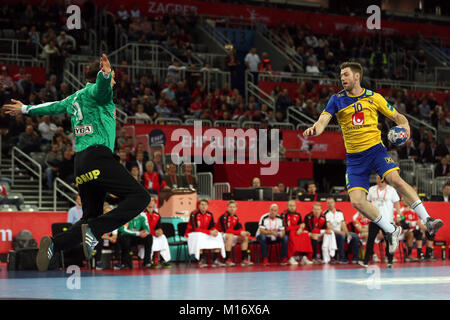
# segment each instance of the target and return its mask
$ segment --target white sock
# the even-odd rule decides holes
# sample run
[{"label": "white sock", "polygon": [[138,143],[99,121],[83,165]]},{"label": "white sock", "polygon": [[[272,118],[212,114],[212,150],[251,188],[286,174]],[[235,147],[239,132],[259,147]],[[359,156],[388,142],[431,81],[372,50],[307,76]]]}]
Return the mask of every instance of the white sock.
[{"label": "white sock", "polygon": [[416,211],[420,218],[422,220],[426,222],[427,218],[429,218],[429,215],[426,210],[421,200],[418,200],[412,204],[411,207],[414,211]]},{"label": "white sock", "polygon": [[393,224],[389,222],[390,221],[386,218],[380,213],[379,215],[373,222],[376,224],[387,233],[391,233],[395,231],[395,228]]}]

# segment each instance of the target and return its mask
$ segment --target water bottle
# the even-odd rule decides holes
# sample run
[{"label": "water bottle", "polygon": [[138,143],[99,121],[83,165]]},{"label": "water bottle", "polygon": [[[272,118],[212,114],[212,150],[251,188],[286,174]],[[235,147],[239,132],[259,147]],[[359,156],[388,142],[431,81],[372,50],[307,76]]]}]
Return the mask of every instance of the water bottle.
[{"label": "water bottle", "polygon": [[445,253],[446,249],[446,247],[444,244],[441,248],[442,252],[442,260],[445,260],[446,258],[446,251]]}]

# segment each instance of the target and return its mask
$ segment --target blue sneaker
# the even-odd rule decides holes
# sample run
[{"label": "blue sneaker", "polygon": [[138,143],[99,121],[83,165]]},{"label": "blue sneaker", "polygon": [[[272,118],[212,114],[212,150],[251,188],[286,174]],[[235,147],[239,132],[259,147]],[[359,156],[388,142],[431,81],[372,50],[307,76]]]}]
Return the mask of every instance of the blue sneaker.
[{"label": "blue sneaker", "polygon": [[117,262],[113,265],[113,269],[116,270],[121,270],[122,265],[118,262]]},{"label": "blue sneaker", "polygon": [[102,262],[100,262],[96,264],[96,270],[104,270],[105,268]]},{"label": "blue sneaker", "polygon": [[81,229],[82,227],[82,240],[83,250],[86,260],[88,261],[92,258],[92,254],[96,245],[98,244],[98,242],[91,230],[88,224],[82,224]]},{"label": "blue sneaker", "polygon": [[36,259],[36,264],[38,268],[38,270],[42,272],[48,270],[48,266],[50,261],[53,256],[54,252],[54,247],[52,239],[48,236],[45,236],[41,238],[39,249]]}]

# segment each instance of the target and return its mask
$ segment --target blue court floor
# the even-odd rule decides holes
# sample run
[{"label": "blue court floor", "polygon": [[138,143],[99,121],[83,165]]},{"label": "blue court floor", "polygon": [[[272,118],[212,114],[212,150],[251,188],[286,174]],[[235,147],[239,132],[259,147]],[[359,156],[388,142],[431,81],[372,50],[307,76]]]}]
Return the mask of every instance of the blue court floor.
[{"label": "blue court floor", "polygon": [[399,264],[393,269],[387,269],[383,263],[374,268],[366,269],[353,265],[346,266],[338,265],[310,266],[271,266],[265,267],[261,266],[199,269],[194,266],[176,266],[172,269],[158,270],[145,270],[137,268],[131,271],[98,271],[82,270],[78,279],[63,271],[50,271],[43,273],[36,271],[22,271],[8,272],[4,264],[0,266],[0,299],[108,299],[193,300],[266,300],[351,299],[450,299],[450,263],[445,260],[435,262]]}]

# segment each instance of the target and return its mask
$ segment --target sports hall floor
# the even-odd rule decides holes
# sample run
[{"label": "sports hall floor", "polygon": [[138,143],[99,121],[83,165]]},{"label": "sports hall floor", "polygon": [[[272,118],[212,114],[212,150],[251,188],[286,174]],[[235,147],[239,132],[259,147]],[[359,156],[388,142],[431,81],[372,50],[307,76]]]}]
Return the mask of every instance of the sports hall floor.
[{"label": "sports hall floor", "polygon": [[116,271],[112,270],[98,271],[81,269],[80,289],[69,290],[66,282],[75,283],[65,271],[50,271],[43,273],[36,271],[20,271],[8,272],[5,264],[0,264],[0,299],[96,299],[107,300],[114,299],[139,300],[143,299],[158,300],[262,300],[357,299],[450,299],[450,260],[432,262],[397,263],[393,269],[388,269],[384,263],[374,265],[381,267],[371,272],[356,265],[283,266],[277,265],[266,266],[256,265],[248,267],[226,267],[198,269],[194,264],[189,267],[183,264],[174,265],[172,269],[146,270],[136,267],[129,271]]}]

